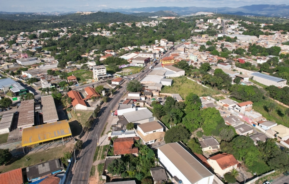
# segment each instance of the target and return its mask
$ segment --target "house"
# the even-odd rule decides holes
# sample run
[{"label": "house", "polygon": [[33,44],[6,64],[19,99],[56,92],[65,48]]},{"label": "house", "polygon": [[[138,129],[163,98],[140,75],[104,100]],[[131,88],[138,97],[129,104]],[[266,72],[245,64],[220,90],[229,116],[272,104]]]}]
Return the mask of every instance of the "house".
[{"label": "house", "polygon": [[133,57],[131,64],[135,66],[143,67],[146,66],[147,63],[150,62],[150,58],[142,57],[135,57],[134,59]]},{"label": "house", "polygon": [[170,143],[162,146],[158,148],[157,153],[159,161],[166,170],[170,173],[171,177],[176,179],[178,183],[189,184],[198,184],[202,183],[207,184],[213,184],[214,180],[214,174],[213,174],[193,156],[185,149],[178,143]]},{"label": "house", "polygon": [[283,125],[278,125],[273,127],[272,126],[271,131],[272,129],[275,134],[275,138],[276,137],[281,140],[284,141],[288,139],[289,139],[289,128],[288,128]]},{"label": "house", "polygon": [[257,133],[250,136],[250,138],[255,142],[253,143],[257,146],[258,141],[266,142],[266,141],[268,138],[265,134],[261,133]]},{"label": "house", "polygon": [[112,80],[111,79],[111,84],[114,85],[121,85],[124,81],[124,79],[120,77],[116,78]]},{"label": "house", "polygon": [[245,62],[245,60],[240,58],[238,60],[240,64],[244,64]]},{"label": "house", "polygon": [[247,111],[243,114],[246,116],[252,121],[254,122],[258,122],[262,120],[263,118],[262,114],[261,114],[257,112],[252,110],[253,111]]},{"label": "house", "polygon": [[237,102],[234,101],[228,98],[225,99],[221,100],[220,99],[217,103],[217,104],[228,110],[233,109],[236,104],[237,106]]},{"label": "house", "polygon": [[1,183],[6,184],[24,184],[23,176],[22,171],[22,169],[20,168],[13,170],[3,173],[0,174],[0,179]]},{"label": "house", "polygon": [[212,168],[213,168],[215,173],[220,176],[223,177],[225,173],[231,172],[233,169],[237,169],[238,162],[232,154],[222,153],[223,154],[218,154],[209,158],[207,161]]},{"label": "house", "polygon": [[4,79],[0,79],[0,90],[7,92],[9,90],[16,96],[23,94],[21,93],[26,93],[27,91],[21,84],[15,81],[10,78],[6,78]]},{"label": "house", "polygon": [[87,106],[84,100],[78,91],[74,91],[72,90],[68,92],[67,95],[72,99],[72,103],[73,107],[75,107],[77,109],[85,109]]},{"label": "house", "polygon": [[161,59],[161,65],[163,66],[167,65],[171,65],[175,64],[175,58],[172,56],[168,56],[170,57],[165,57]]},{"label": "house", "polygon": [[264,85],[268,86],[273,85],[277,87],[281,87],[281,88],[285,86],[287,86],[287,80],[285,79],[280,78],[272,76],[257,72],[255,72],[251,74],[253,78],[253,80],[254,80]]},{"label": "house", "polygon": [[133,154],[138,154],[138,148],[133,148],[134,142],[136,138],[118,138],[113,141],[114,155],[118,155]]},{"label": "house", "polygon": [[61,172],[64,168],[60,160],[58,159],[53,160],[47,161],[47,162],[32,166],[26,168],[26,172],[28,181],[31,182],[37,181],[41,179],[51,175],[51,174],[55,174]]},{"label": "house", "polygon": [[142,52],[140,53],[136,56],[141,57],[153,59],[155,54],[153,53],[148,53]]},{"label": "house", "polygon": [[84,100],[87,100],[92,98],[96,98],[100,97],[100,94],[99,94],[95,91],[96,90],[91,87],[87,87],[85,88],[84,89],[84,90],[87,96],[86,96]]},{"label": "house", "polygon": [[0,135],[3,134],[9,133],[11,128],[12,123],[14,115],[14,113],[6,113],[8,114],[3,114],[0,122]]},{"label": "house", "polygon": [[93,69],[93,79],[99,79],[101,77],[106,75],[107,74],[106,67],[104,65],[100,65],[98,66],[94,66]]},{"label": "house", "polygon": [[248,135],[253,133],[254,131],[252,127],[246,124],[241,124],[243,125],[236,126],[235,129],[237,134],[242,135]]},{"label": "house", "polygon": [[271,129],[273,127],[277,126],[277,123],[270,121],[262,121],[258,122],[259,126],[266,131],[267,130]]},{"label": "house", "polygon": [[140,92],[129,92],[127,96],[127,100],[132,99],[136,100],[140,100],[141,99],[141,95]]},{"label": "house", "polygon": [[153,122],[144,123],[137,126],[137,130],[136,131],[137,135],[141,138],[144,144],[154,144],[152,143],[163,141],[165,135],[164,128],[158,121],[151,121]]},{"label": "house", "polygon": [[234,110],[238,112],[243,114],[247,111],[251,111],[252,110],[253,102],[251,101],[245,101],[247,102],[238,103],[234,108]]},{"label": "house", "polygon": [[139,109],[141,108],[137,108],[136,110],[132,112],[124,113],[123,116],[128,120],[126,121],[131,122],[136,124],[140,124],[150,122],[155,120],[154,116],[153,116],[152,112],[145,108]]},{"label": "house", "polygon": [[220,147],[220,146],[218,142],[215,138],[211,137],[202,137],[204,138],[200,141],[199,141],[202,148],[202,151],[216,151],[221,148]]},{"label": "house", "polygon": [[154,184],[160,184],[166,182],[168,179],[165,169],[161,167],[154,167],[156,168],[151,168],[150,171],[152,177],[154,181]]},{"label": "house", "polygon": [[102,61],[103,61],[109,57],[113,57],[113,55],[109,54],[104,55],[106,56],[101,56],[99,60]]},{"label": "house", "polygon": [[217,64],[217,66],[218,68],[230,70],[232,67],[230,64],[224,63],[221,63]]},{"label": "house", "polygon": [[68,76],[67,78],[67,82],[70,83],[70,82],[77,83],[77,78],[74,76]]},{"label": "house", "polygon": [[244,124],[238,117],[234,116],[227,116],[223,118],[225,122],[225,124],[235,127],[239,126],[240,125]]}]

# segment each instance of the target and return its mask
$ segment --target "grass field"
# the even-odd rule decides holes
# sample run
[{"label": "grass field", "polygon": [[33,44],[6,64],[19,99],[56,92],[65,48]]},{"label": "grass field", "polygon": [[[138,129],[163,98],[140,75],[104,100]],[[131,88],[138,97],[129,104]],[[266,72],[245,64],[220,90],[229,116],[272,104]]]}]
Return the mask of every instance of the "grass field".
[{"label": "grass field", "polygon": [[[258,112],[262,114],[267,120],[270,120],[275,122],[279,124],[283,124],[284,126],[289,127],[289,116],[285,115],[284,113],[286,109],[286,108],[278,104],[272,100],[267,98],[266,99],[259,102],[254,103],[253,105],[253,109]],[[271,112],[268,112],[267,108],[265,107],[270,103],[274,103],[276,104],[276,108]]]},{"label": "grass field", "polygon": [[5,143],[7,142],[8,136],[10,134],[6,133],[8,134],[1,134],[0,137],[0,144]]},{"label": "grass field", "polygon": [[77,77],[78,81],[81,82],[86,82],[86,80],[94,78],[93,77],[93,72],[91,71],[81,69],[79,70],[68,73],[69,75],[73,75],[72,74]]},{"label": "grass field", "polygon": [[77,121],[84,126],[85,122],[88,120],[91,115],[92,115],[93,111],[79,111],[75,110],[77,111],[72,110],[71,113],[73,119]]},{"label": "grass field", "polygon": [[117,72],[123,76],[125,76],[138,73],[142,71],[143,69],[143,67],[126,67],[128,68],[124,68],[121,70],[123,71]]},{"label": "grass field", "polygon": [[0,173],[9,171],[15,169],[19,168],[23,168],[34,165],[51,160],[63,157],[64,153],[66,152],[70,152],[72,149],[73,148],[60,146],[49,150],[36,153],[33,153],[25,156],[19,159],[8,165],[4,166],[0,166]]},{"label": "grass field", "polygon": [[161,92],[162,93],[178,93],[184,100],[189,93],[193,93],[199,96],[210,96],[221,93],[217,91],[210,88],[206,88],[200,85],[195,82],[190,80],[185,77],[180,77],[178,78],[173,78],[173,82],[172,86],[164,86]]}]

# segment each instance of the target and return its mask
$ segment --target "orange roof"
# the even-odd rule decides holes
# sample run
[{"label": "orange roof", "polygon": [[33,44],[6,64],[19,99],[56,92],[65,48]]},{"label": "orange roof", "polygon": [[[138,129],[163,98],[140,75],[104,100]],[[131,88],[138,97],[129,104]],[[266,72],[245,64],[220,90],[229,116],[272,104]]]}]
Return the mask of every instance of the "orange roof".
[{"label": "orange roof", "polygon": [[120,77],[113,79],[112,82],[121,82],[123,79]]},{"label": "orange roof", "polygon": [[112,55],[110,54],[106,54],[105,56],[101,56],[101,58],[105,58],[112,57]]},{"label": "orange roof", "polygon": [[87,106],[84,100],[81,96],[79,92],[75,91],[70,91],[66,94],[72,99],[72,105],[75,106],[78,104],[80,104],[84,106]]},{"label": "orange roof", "polygon": [[67,79],[70,80],[75,80],[78,79],[74,76],[68,76]]},{"label": "orange roof", "polygon": [[172,56],[168,57],[165,57],[162,59],[163,61],[168,60],[173,60],[175,58]]},{"label": "orange roof", "polygon": [[49,176],[39,183],[42,184],[59,184],[60,180],[61,179],[53,175],[51,175]]},{"label": "orange roof", "polygon": [[205,166],[209,169],[211,169],[211,167],[207,161],[207,159],[201,154],[193,153],[197,156],[196,157],[200,158],[199,159],[203,164]]},{"label": "orange roof", "polygon": [[175,53],[173,54],[170,55],[172,56],[179,56],[179,54]]},{"label": "orange roof", "polygon": [[25,183],[23,181],[23,177],[21,168],[17,169],[3,173],[0,174],[0,179],[1,183],[6,184],[21,184]]},{"label": "orange roof", "polygon": [[251,105],[254,103],[251,101],[247,101],[245,102],[239,103],[238,106],[243,107],[241,106]]},{"label": "orange roof", "polygon": [[238,164],[238,162],[232,154],[222,153],[223,154],[218,154],[212,157],[210,157],[211,160],[215,160],[218,164],[223,170],[231,166],[233,166],[237,164]]},{"label": "orange roof", "polygon": [[135,138],[119,138],[115,140],[114,141],[113,145],[114,149],[114,155],[122,155],[127,154],[138,153],[138,148],[132,148],[134,143]]},{"label": "orange roof", "polygon": [[91,87],[86,87],[84,90],[86,91],[87,95],[85,99],[86,101],[86,99],[90,99],[92,97],[99,97],[100,95]]}]

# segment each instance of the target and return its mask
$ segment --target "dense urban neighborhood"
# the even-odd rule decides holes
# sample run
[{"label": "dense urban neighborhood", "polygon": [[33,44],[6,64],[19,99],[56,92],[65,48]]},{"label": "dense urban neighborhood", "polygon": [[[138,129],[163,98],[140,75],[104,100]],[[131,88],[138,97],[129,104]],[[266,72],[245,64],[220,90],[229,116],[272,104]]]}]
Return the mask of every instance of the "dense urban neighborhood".
[{"label": "dense urban neighborhood", "polygon": [[[252,184],[283,184],[289,181],[289,25],[263,19],[255,19],[251,17],[223,15],[205,12],[190,16],[151,16],[143,19],[139,17],[132,19],[123,14],[123,23],[108,18],[103,21],[96,21],[87,22],[83,25],[61,26],[60,22],[52,27],[30,31],[5,30],[0,32],[0,183],[7,184],[95,184],[158,184],[162,183],[189,184],[218,184],[229,183]],[[91,16],[93,12],[77,12],[78,16]]]}]

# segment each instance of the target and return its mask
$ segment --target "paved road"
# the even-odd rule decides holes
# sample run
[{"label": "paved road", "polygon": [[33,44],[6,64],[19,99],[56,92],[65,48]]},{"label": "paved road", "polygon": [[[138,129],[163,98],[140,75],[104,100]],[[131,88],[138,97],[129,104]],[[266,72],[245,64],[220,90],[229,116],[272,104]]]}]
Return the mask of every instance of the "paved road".
[{"label": "paved road", "polygon": [[226,34],[226,29],[224,20],[220,21],[222,22],[223,32],[223,34]]},{"label": "paved road", "polygon": [[289,184],[289,176],[282,176],[279,178],[275,179],[272,183],[273,184]]}]

